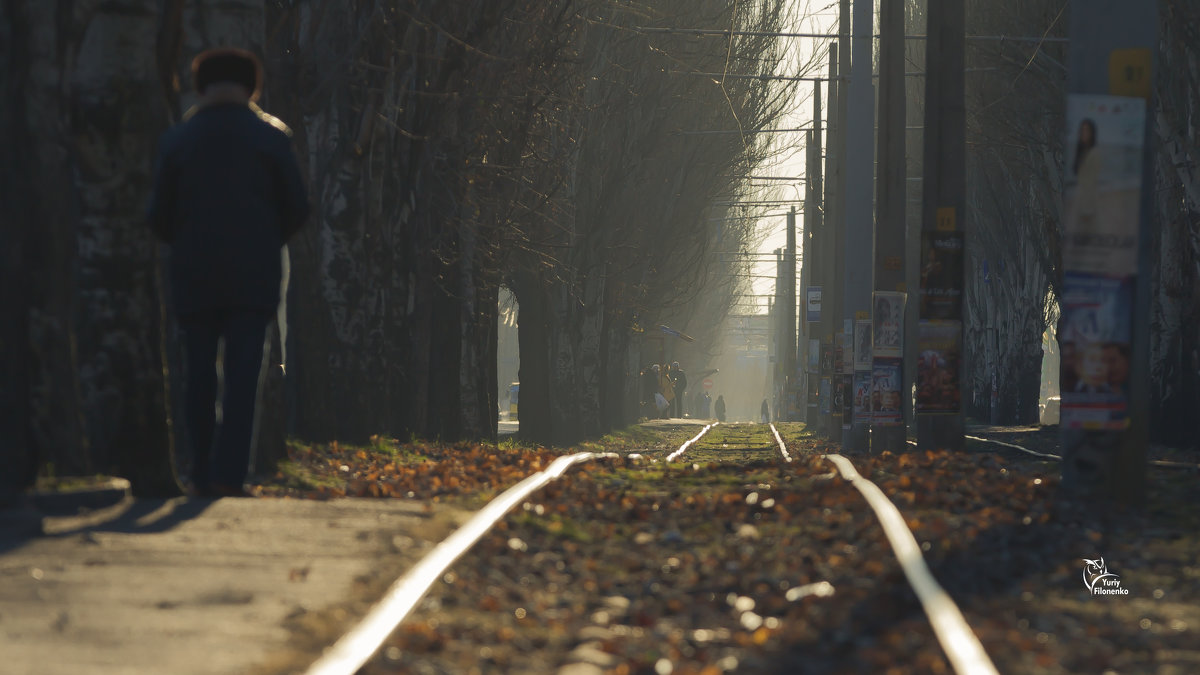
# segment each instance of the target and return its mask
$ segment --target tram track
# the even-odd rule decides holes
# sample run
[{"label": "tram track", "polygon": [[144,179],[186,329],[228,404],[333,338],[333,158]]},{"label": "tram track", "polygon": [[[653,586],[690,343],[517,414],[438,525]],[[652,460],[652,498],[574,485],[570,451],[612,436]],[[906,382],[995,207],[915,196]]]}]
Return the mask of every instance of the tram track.
[{"label": "tram track", "polygon": [[[392,631],[364,662],[364,673],[501,671],[506,672],[550,672],[577,663],[605,669],[624,662],[634,672],[658,672],[663,659],[677,673],[704,673],[699,664],[737,664],[751,672],[849,672],[901,666],[899,672],[928,672],[949,666],[958,672],[997,672],[987,653],[997,646],[994,619],[985,620],[993,635],[986,651],[932,575],[948,570],[944,559],[927,566],[921,554],[939,526],[926,497],[908,498],[909,521],[895,512],[890,532],[863,489],[903,496],[904,479],[876,456],[862,473],[882,482],[876,486],[810,440],[798,451],[787,446],[796,439],[773,426],[755,431],[748,425],[722,425],[719,437],[710,424],[673,451],[658,450],[637,461],[626,455],[597,464],[598,455],[575,461],[533,491],[511,503],[456,564],[430,575],[426,601],[413,600],[407,627]],[[1007,670],[1043,672],[1025,665],[1045,646],[1006,656]],[[929,460],[923,452],[914,463],[893,464],[925,472]],[[912,588],[912,609],[896,586]],[[962,575],[952,574],[951,592],[962,587]],[[913,612],[925,619],[924,630],[915,625]]]}]

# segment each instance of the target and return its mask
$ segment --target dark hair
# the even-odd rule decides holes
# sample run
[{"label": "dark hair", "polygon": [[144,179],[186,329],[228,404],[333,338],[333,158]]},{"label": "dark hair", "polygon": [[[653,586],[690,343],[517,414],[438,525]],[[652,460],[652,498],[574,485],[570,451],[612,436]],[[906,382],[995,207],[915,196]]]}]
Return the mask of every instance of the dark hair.
[{"label": "dark hair", "polygon": [[263,82],[263,70],[261,62],[256,55],[246,50],[237,48],[218,48],[205,51],[196,56],[191,65],[194,89],[202,95],[207,87],[218,82],[231,82],[244,86],[250,93],[252,98],[257,98]]},{"label": "dark hair", "polygon": [[1086,127],[1091,130],[1091,138],[1086,144],[1081,134],[1077,139],[1077,143],[1073,168],[1073,174],[1078,175],[1081,166],[1084,158],[1090,149],[1096,145],[1097,137],[1097,130],[1093,119],[1086,118],[1081,121],[1079,131]]}]

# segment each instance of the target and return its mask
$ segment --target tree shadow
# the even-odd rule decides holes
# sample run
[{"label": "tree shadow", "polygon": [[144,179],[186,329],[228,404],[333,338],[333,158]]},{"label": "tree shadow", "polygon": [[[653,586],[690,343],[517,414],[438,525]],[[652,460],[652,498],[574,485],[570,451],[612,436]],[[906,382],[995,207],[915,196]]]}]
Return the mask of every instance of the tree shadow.
[{"label": "tree shadow", "polygon": [[20,520],[20,527],[5,527],[0,533],[0,555],[20,548],[35,539],[59,539],[96,533],[145,534],[163,533],[203,514],[217,500],[176,497],[168,499],[140,499],[128,498],[107,508],[70,515],[39,512],[31,507],[9,515]]}]

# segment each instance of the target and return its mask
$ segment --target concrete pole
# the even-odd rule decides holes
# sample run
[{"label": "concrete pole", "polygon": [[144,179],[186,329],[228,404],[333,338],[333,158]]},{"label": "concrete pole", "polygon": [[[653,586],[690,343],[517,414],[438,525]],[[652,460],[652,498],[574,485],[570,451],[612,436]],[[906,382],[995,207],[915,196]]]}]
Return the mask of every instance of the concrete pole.
[{"label": "concrete pole", "polygon": [[[886,293],[905,292],[906,196],[904,44],[905,43],[904,0],[881,0],[880,41],[879,148],[876,189],[876,215],[874,249],[874,290]],[[899,452],[905,449],[907,429],[902,406],[895,417],[873,419],[871,425],[871,452]],[[880,398],[891,400],[898,406],[904,396],[902,372],[912,364],[902,364],[904,350],[902,343],[899,354],[887,354],[881,350],[874,353],[872,371],[879,373],[900,369],[894,382],[898,396]],[[903,341],[903,312],[894,318],[901,323],[896,334]]]},{"label": "concrete pole", "polygon": [[[855,319],[869,317],[872,289],[873,194],[874,130],[874,99],[872,46],[873,38],[873,0],[856,0],[854,5],[853,52],[849,85],[846,136],[845,173],[847,198],[845,204],[844,292],[842,310],[842,325],[836,328],[840,335],[847,326],[852,333]],[[868,444],[869,424],[857,420],[843,435],[843,444],[848,450],[866,451]],[[861,418],[855,411],[855,420]]]},{"label": "concrete pole", "polygon": [[783,259],[784,287],[786,289],[785,306],[781,316],[784,342],[779,353],[783,374],[781,391],[773,409],[774,419],[782,421],[792,419],[787,402],[792,396],[797,396],[798,375],[796,367],[797,343],[797,320],[796,213],[794,205],[786,216],[787,238]]},{"label": "concrete pole", "polygon": [[[924,137],[922,235],[928,237],[935,233],[964,232],[965,180],[965,132],[964,69],[965,19],[964,0],[928,0],[926,59],[927,68]],[[922,410],[923,399],[919,391],[917,418],[918,445],[922,448],[962,450],[964,446],[964,419],[961,403],[956,411],[926,412]],[[961,305],[957,317],[945,320],[944,330],[955,338],[959,354],[962,353]],[[932,325],[928,320],[930,315],[922,304],[920,331]],[[961,402],[965,368],[960,367],[956,382]],[[962,296],[963,280],[960,276],[951,282]],[[927,290],[922,282],[922,298]]]},{"label": "concrete pole", "polygon": [[[1067,114],[1067,219],[1065,224],[1062,295],[1063,318],[1058,331],[1059,339],[1079,357],[1061,363],[1062,376],[1076,377],[1086,385],[1086,370],[1073,366],[1095,350],[1124,349],[1129,356],[1129,375],[1121,393],[1064,390],[1062,404],[1063,488],[1068,494],[1105,499],[1109,504],[1138,505],[1144,502],[1150,392],[1149,358],[1151,279],[1154,262],[1153,237],[1153,86],[1158,37],[1158,3],[1123,0],[1075,0],[1071,8]],[[1122,192],[1097,182],[1090,198],[1101,212],[1137,211],[1138,218],[1102,219],[1088,225],[1071,217],[1070,196],[1088,180],[1087,164],[1075,169],[1084,120],[1092,121],[1094,149],[1113,154],[1142,142],[1139,203],[1125,203],[1135,198],[1126,185]],[[1140,107],[1145,117],[1141,129],[1128,130]],[[1110,409],[1099,416],[1089,406],[1100,398]],[[1121,258],[1134,241],[1138,250],[1132,261]],[[1093,228],[1103,228],[1107,237],[1096,237]],[[1112,238],[1121,243],[1107,246],[1098,242]],[[1079,328],[1098,325],[1107,333]],[[1086,306],[1116,307],[1097,311]]]},{"label": "concrete pole", "polygon": [[[807,308],[808,289],[812,286],[818,287],[822,285],[827,262],[822,249],[827,234],[821,229],[818,219],[820,210],[808,206],[817,202],[817,189],[809,172],[813,170],[812,139],[812,129],[806,132],[806,156],[805,207],[803,215],[803,245],[801,273],[802,281],[801,303]],[[800,322],[803,327],[801,349],[803,356],[800,362],[806,373],[804,421],[811,428],[816,429],[819,425],[819,398],[811,394],[821,378],[819,371],[809,368],[809,339],[818,339],[821,332],[821,322],[812,320],[807,310],[800,312]]]}]

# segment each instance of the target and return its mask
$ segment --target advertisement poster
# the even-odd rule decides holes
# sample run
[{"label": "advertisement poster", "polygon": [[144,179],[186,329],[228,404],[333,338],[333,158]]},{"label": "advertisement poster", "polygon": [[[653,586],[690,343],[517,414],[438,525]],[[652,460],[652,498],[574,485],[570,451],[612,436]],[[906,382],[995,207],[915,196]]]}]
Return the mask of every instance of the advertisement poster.
[{"label": "advertisement poster", "polygon": [[1145,99],[1103,95],[1071,94],[1067,101],[1067,154],[1064,189],[1065,203],[1065,234],[1063,242],[1063,261],[1066,270],[1124,277],[1137,272],[1137,241],[1143,168],[1145,127]]},{"label": "advertisement poster", "polygon": [[885,426],[898,425],[903,423],[901,407],[901,361],[897,359],[877,360],[873,366],[871,400],[873,424]]},{"label": "advertisement poster", "polygon": [[841,334],[842,342],[843,365],[842,374],[847,375],[852,375],[855,369],[855,361],[856,355],[854,351],[855,347],[853,329]]},{"label": "advertisement poster", "polygon": [[870,424],[872,415],[871,404],[871,392],[872,372],[868,371],[857,372],[854,376],[853,388],[854,422],[861,424]]},{"label": "advertisement poster", "polygon": [[964,237],[962,232],[929,231],[922,235],[920,302],[919,315],[921,319],[944,319],[961,320],[963,284]]},{"label": "advertisement poster", "polygon": [[813,373],[819,372],[821,346],[819,339],[810,339],[808,344],[807,361],[807,366],[808,372]]},{"label": "advertisement poster", "polygon": [[825,376],[820,379],[820,408],[822,414],[831,414],[831,382],[829,377]]},{"label": "advertisement poster", "polygon": [[845,398],[843,410],[842,427],[845,431],[851,429],[854,418],[853,389],[853,376],[843,376],[843,385],[845,394]]},{"label": "advertisement poster", "polygon": [[822,290],[822,286],[811,286],[806,289],[806,297],[805,316],[807,321],[812,322],[817,322],[821,321]]},{"label": "advertisement poster", "polygon": [[833,355],[833,365],[831,374],[837,375],[844,373],[844,366],[843,335],[839,333],[835,335],[834,342],[830,349]]},{"label": "advertisement poster", "polygon": [[831,413],[835,420],[842,417],[844,413],[845,394],[844,387],[844,378],[840,376],[834,376],[832,385],[833,389],[831,409]]},{"label": "advertisement poster", "polygon": [[873,308],[873,342],[874,358],[900,358],[903,354],[903,322],[905,294],[897,292],[878,292],[874,292]]},{"label": "advertisement poster", "polygon": [[919,325],[917,372],[917,397],[916,410],[920,413],[955,413],[960,410],[961,400],[960,383],[962,326],[959,321],[923,321]]},{"label": "advertisement poster", "polygon": [[1067,272],[1064,280],[1062,329],[1059,336],[1061,365],[1061,425],[1066,429],[1111,430],[1124,429],[1128,423],[1128,386],[1129,382],[1132,297],[1132,279],[1095,276]]},{"label": "advertisement poster", "polygon": [[820,374],[827,377],[833,373],[834,359],[834,351],[831,345],[823,342],[820,346]]},{"label": "advertisement poster", "polygon": [[855,371],[870,371],[872,364],[872,323],[868,320],[855,322],[854,339],[854,361],[853,366]]}]

